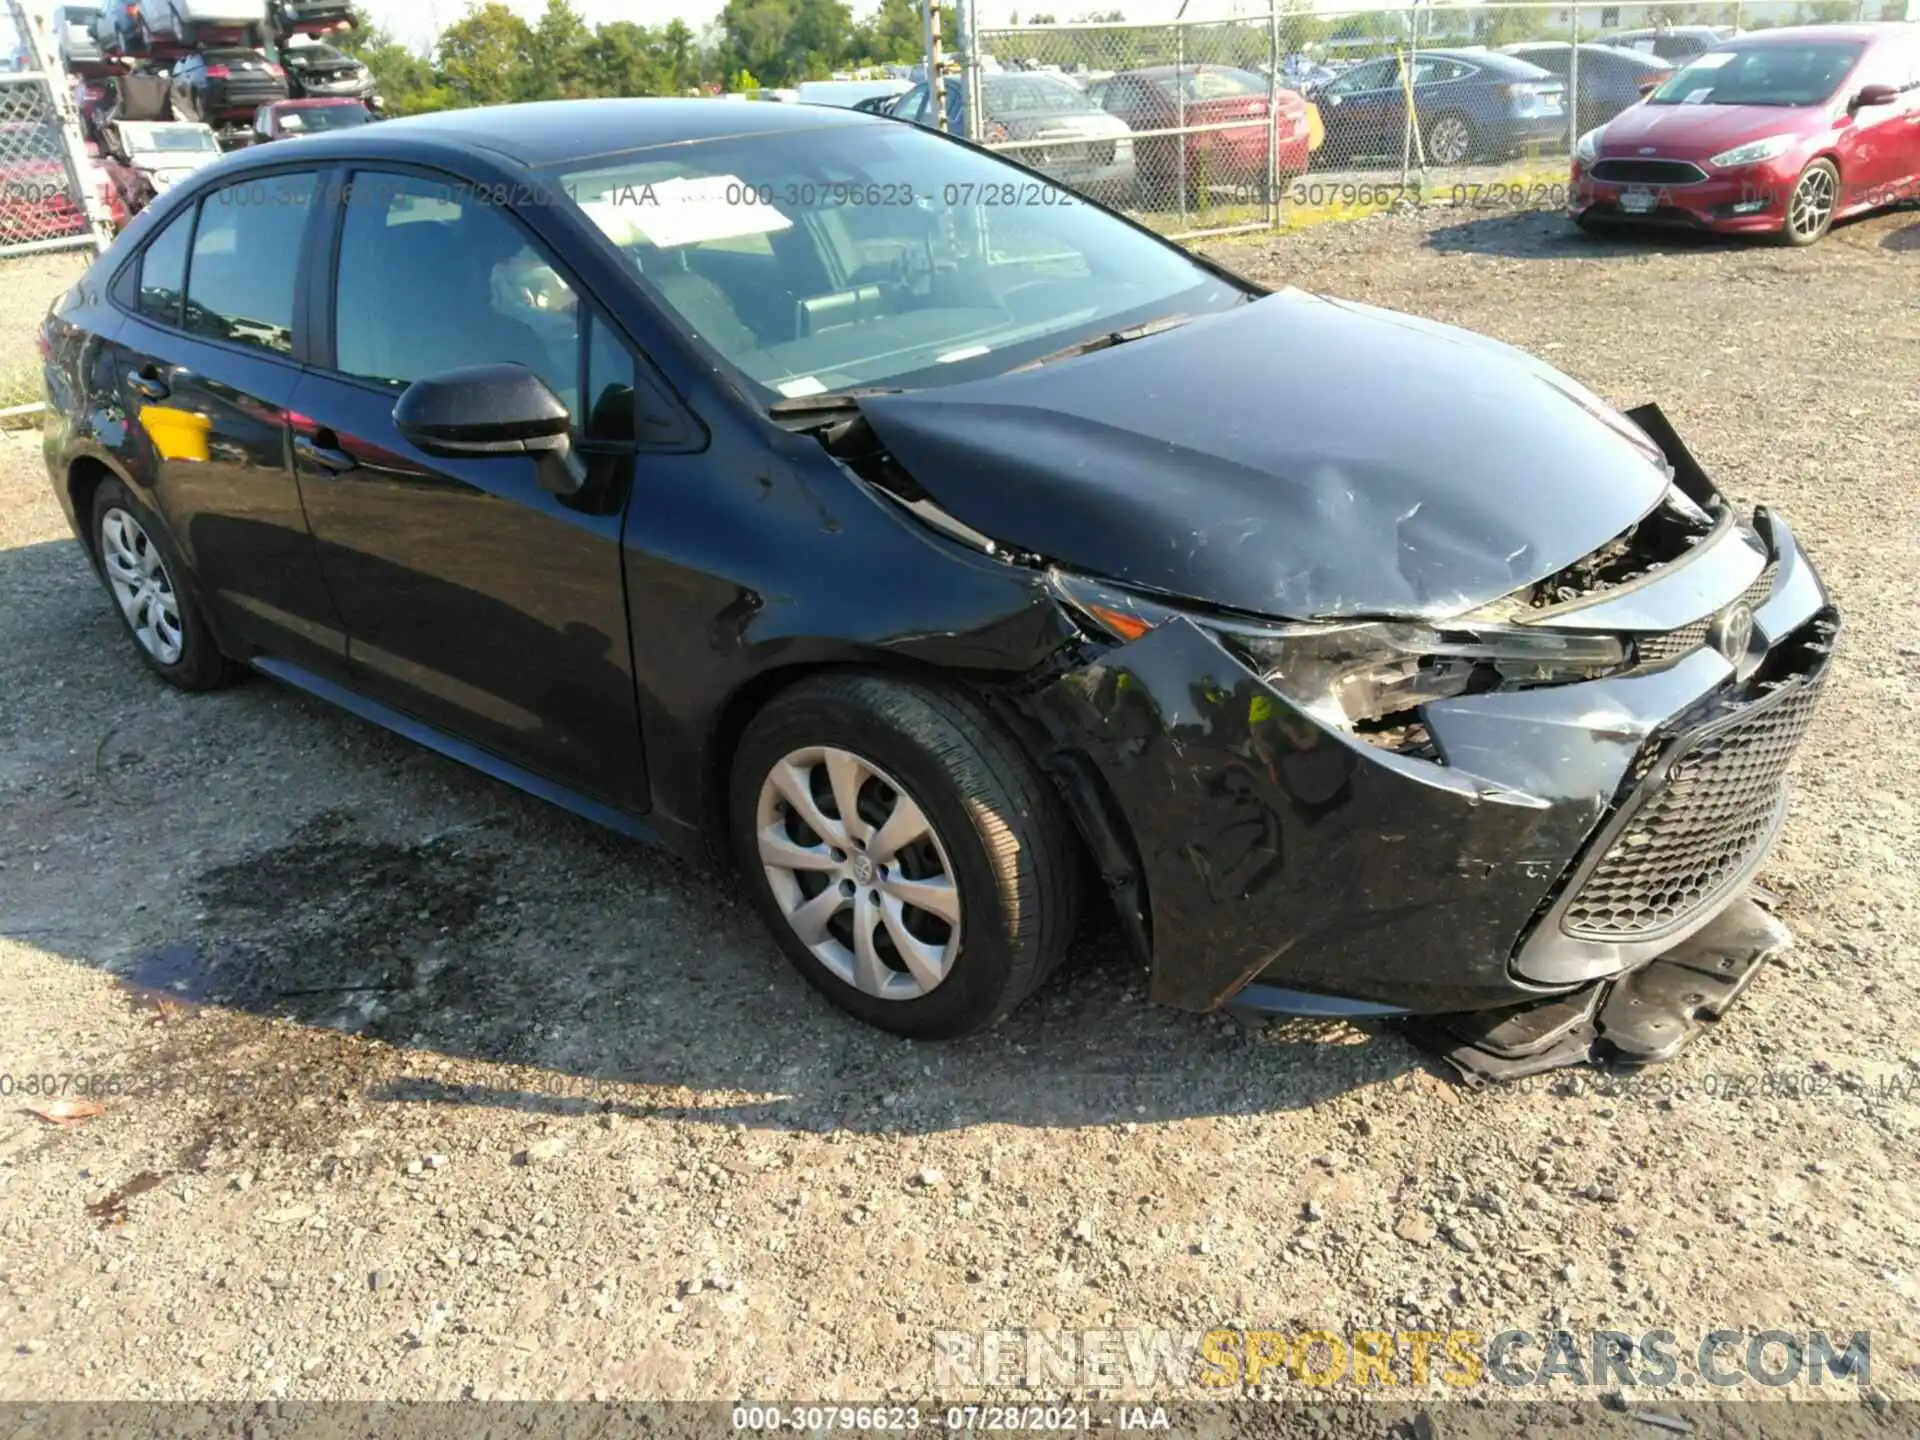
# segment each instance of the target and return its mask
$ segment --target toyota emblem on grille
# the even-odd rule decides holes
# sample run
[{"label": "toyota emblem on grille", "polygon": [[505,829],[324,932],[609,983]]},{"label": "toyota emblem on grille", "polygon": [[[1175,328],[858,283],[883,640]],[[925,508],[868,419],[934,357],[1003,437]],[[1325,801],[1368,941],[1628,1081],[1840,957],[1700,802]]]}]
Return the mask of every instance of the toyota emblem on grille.
[{"label": "toyota emblem on grille", "polygon": [[1706,640],[1735,666],[1737,672],[1743,672],[1752,643],[1754,630],[1754,616],[1751,607],[1742,601],[1720,612],[1709,629]]}]

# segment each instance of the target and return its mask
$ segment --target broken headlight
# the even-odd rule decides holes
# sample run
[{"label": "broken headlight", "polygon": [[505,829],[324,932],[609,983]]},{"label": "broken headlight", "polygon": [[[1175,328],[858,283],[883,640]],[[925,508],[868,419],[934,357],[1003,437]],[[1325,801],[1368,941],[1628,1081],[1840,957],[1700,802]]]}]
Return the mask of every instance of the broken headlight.
[{"label": "broken headlight", "polygon": [[1628,645],[1617,636],[1520,627],[1466,619],[1439,625],[1410,621],[1271,623],[1200,613],[1104,583],[1055,571],[1052,577],[1057,594],[1109,638],[1131,642],[1179,615],[1211,633],[1273,687],[1321,722],[1378,743],[1382,736],[1395,748],[1420,748],[1401,744],[1418,725],[1418,708],[1433,701],[1502,689],[1527,688],[1596,679],[1626,668]]}]

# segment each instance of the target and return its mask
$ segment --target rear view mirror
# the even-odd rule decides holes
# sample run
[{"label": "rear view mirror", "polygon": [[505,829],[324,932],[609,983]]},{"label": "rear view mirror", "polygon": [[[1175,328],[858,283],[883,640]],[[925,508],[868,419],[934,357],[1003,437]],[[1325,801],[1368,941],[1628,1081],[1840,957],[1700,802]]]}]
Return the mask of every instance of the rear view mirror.
[{"label": "rear view mirror", "polygon": [[399,433],[424,453],[441,458],[478,458],[527,454],[535,456],[540,485],[561,497],[577,494],[587,477],[570,444],[571,416],[565,404],[537,374],[519,364],[490,364],[451,371],[414,381],[401,395],[392,414]]},{"label": "rear view mirror", "polygon": [[1886,84],[1870,84],[1862,88],[1854,98],[1853,104],[1855,108],[1889,105],[1896,102],[1900,92],[1893,86]]}]

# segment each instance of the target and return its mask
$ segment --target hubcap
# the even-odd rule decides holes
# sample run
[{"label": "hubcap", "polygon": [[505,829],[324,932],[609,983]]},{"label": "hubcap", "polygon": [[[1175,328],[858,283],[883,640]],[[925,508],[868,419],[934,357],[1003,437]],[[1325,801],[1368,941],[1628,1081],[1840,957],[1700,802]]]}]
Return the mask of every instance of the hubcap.
[{"label": "hubcap", "polygon": [[1465,158],[1468,148],[1468,136],[1464,123],[1453,117],[1447,117],[1436,123],[1429,142],[1430,158],[1438,163],[1450,165],[1459,163]]},{"label": "hubcap", "polygon": [[1832,174],[1823,169],[1813,169],[1803,177],[1793,196],[1789,220],[1797,235],[1810,235],[1816,233],[1823,227],[1833,210],[1834,191]]},{"label": "hubcap", "polygon": [[113,507],[102,518],[100,539],[103,565],[117,601],[138,643],[161,664],[173,665],[183,656],[184,639],[177,595],[161,555],[139,522],[129,512]]},{"label": "hubcap", "polygon": [[851,752],[831,747],[807,747],[784,756],[763,782],[756,813],[757,848],[773,894],[798,938],[828,971],[865,994],[892,1001],[916,1000],[939,986],[949,975],[961,944],[961,900],[945,848],[918,803],[889,775]]}]

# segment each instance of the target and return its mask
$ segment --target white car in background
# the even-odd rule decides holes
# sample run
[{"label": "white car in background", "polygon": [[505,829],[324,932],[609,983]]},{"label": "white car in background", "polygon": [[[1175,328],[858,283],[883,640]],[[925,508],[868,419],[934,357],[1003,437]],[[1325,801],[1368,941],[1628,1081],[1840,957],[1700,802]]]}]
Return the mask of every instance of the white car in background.
[{"label": "white car in background", "polygon": [[878,79],[874,80],[852,80],[804,81],[798,87],[797,94],[799,102],[851,109],[857,107],[861,101],[900,95],[912,88],[911,83],[903,79]]},{"label": "white car in background", "polygon": [[268,38],[268,0],[145,0],[140,10],[150,46],[175,44],[189,48],[217,45],[257,46]]},{"label": "white car in background", "polygon": [[214,131],[205,124],[181,121],[117,121],[106,124],[107,152],[104,165],[128,215],[136,214],[153,200],[202,167],[222,157]]}]

